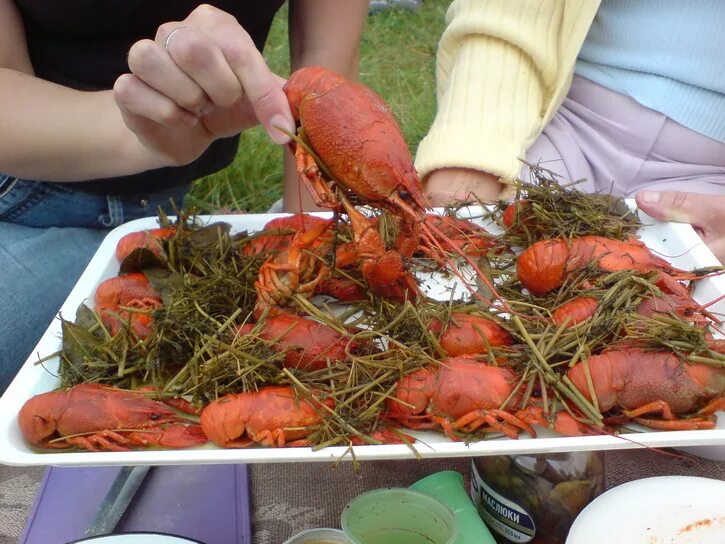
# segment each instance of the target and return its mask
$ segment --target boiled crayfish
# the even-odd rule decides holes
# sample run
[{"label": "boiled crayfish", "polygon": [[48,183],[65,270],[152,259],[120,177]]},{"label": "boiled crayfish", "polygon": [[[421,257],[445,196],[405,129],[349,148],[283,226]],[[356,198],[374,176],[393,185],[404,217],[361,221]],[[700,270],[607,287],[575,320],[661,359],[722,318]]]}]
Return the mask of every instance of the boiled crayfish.
[{"label": "boiled crayfish", "polygon": [[507,331],[492,319],[478,315],[459,312],[452,312],[447,323],[434,318],[429,324],[429,329],[438,336],[438,342],[450,357],[486,353],[490,348],[511,345],[514,340]]},{"label": "boiled crayfish", "polygon": [[[283,250],[291,244],[297,232],[303,232],[321,225],[330,225],[330,220],[307,214],[300,213],[276,218],[267,222],[260,231],[255,234],[241,249],[242,255],[260,255],[270,253],[274,254]],[[321,245],[330,242],[330,238],[322,235],[312,241],[311,246]],[[324,233],[330,233],[326,228]]]},{"label": "boiled crayfish", "polygon": [[267,308],[274,312],[279,311],[277,307],[285,305],[288,299],[297,294],[309,297],[314,293],[319,283],[329,275],[329,269],[321,257],[328,246],[327,242],[329,239],[326,234],[332,225],[332,220],[322,220],[302,229],[295,234],[285,249],[267,260],[261,267],[255,287],[258,298],[257,315]]},{"label": "boiled crayfish", "polygon": [[[294,117],[300,125],[300,132],[307,143],[295,142],[290,144],[296,158],[298,174],[319,206],[346,213],[350,221],[362,273],[370,289],[378,295],[397,301],[415,300],[421,295],[415,279],[406,268],[405,260],[421,247],[421,236],[426,240],[427,252],[442,263],[447,262],[446,248],[461,253],[485,283],[486,278],[462,248],[446,236],[433,221],[426,223],[426,210],[429,206],[409,151],[396,120],[383,100],[367,86],[347,80],[339,75],[319,67],[306,67],[294,72],[284,87]],[[359,204],[389,211],[398,225],[394,250],[386,247],[373,221],[354,207]],[[494,285],[487,285],[491,292],[496,293]]]},{"label": "boiled crayfish", "polygon": [[142,248],[147,249],[158,257],[162,255],[163,251],[162,241],[174,236],[177,232],[177,227],[161,227],[161,228],[132,232],[122,237],[117,244],[115,253],[120,263],[134,251]]},{"label": "boiled crayfish", "polygon": [[[626,419],[632,419],[645,426],[666,430],[697,429],[713,429],[716,423],[713,415],[715,411],[725,409],[725,368],[683,361],[672,352],[648,351],[638,348],[622,348],[589,357],[586,364],[579,362],[567,372],[567,376],[578,390],[591,402],[593,397],[588,382],[588,371],[599,408],[603,413],[617,408]],[[648,414],[660,414],[662,418],[644,417]]]},{"label": "boiled crayfish", "polygon": [[517,276],[522,285],[535,295],[543,295],[561,286],[572,272],[592,266],[604,271],[611,272],[623,270],[632,270],[642,273],[657,273],[657,283],[664,291],[682,296],[687,296],[687,289],[678,282],[674,274],[683,279],[694,279],[694,277],[674,268],[665,260],[652,254],[646,245],[638,241],[625,242],[598,236],[584,236],[579,238],[567,239],[561,238],[538,241],[526,249],[517,259]]},{"label": "boiled crayfish", "polygon": [[229,448],[247,447],[256,442],[268,447],[299,446],[310,445],[307,436],[322,422],[321,405],[333,406],[331,401],[310,400],[297,396],[293,388],[286,386],[269,386],[256,391],[226,395],[212,402],[205,407],[201,416],[201,425],[208,438],[219,446]]},{"label": "boiled crayfish", "polygon": [[[344,335],[326,324],[290,314],[282,313],[269,317],[259,326],[259,336],[263,339],[271,342],[274,350],[285,354],[283,363],[285,367],[313,370],[324,368],[328,363],[332,364],[348,359],[347,350],[354,347],[354,343]],[[239,334],[244,335],[253,331],[257,325],[247,324],[238,328]]]},{"label": "boiled crayfish", "polygon": [[108,328],[112,335],[116,335],[124,326],[130,326],[130,330],[140,339],[145,339],[149,337],[152,331],[151,327],[153,319],[151,312],[162,307],[162,300],[160,295],[155,291],[146,277],[143,273],[137,272],[110,278],[104,281],[97,287],[95,295],[95,308],[101,317],[104,324]]},{"label": "boiled crayfish", "polygon": [[411,429],[427,429],[440,427],[451,440],[460,440],[455,431],[472,432],[482,427],[487,426],[512,438],[517,438],[522,429],[533,437],[535,433],[531,426],[508,411],[500,408],[513,392],[518,378],[511,370],[502,366],[492,366],[466,356],[444,359],[439,366],[425,367],[406,376],[401,379],[389,404],[388,417]]},{"label": "boiled crayfish", "polygon": [[89,383],[76,385],[66,390],[48,392],[34,396],[23,405],[18,416],[18,424],[23,435],[30,444],[39,448],[62,449],[74,446],[90,451],[127,451],[132,448],[144,447],[151,445],[174,448],[192,447],[206,443],[207,439],[199,425],[190,424],[168,405],[148,397],[143,392],[123,390],[112,387]]}]

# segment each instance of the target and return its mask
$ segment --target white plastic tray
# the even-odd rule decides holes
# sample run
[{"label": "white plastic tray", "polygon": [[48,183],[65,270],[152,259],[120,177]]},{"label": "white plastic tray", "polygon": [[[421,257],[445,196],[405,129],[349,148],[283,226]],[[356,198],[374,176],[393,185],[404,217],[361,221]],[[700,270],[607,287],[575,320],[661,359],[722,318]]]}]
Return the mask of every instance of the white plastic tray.
[{"label": "white plastic tray", "polygon": [[[19,408],[30,396],[55,389],[58,380],[50,373],[57,369],[57,357],[43,364],[47,369],[33,363],[61,349],[61,322],[55,318],[33,352],[0,400],[0,463],[11,465],[47,465],[70,466],[113,465],[143,465],[260,462],[332,461],[340,458],[351,459],[346,447],[332,447],[317,451],[306,448],[275,448],[221,449],[208,445],[197,449],[118,452],[68,452],[46,453],[31,449],[23,439],[16,421]],[[541,452],[628,449],[647,447],[682,447],[707,446],[690,450],[705,457],[725,459],[725,414],[720,413],[717,429],[711,430],[633,433],[614,436],[562,437],[546,430],[540,430],[540,437],[533,439],[523,436],[517,440],[502,438],[470,443],[452,442],[443,435],[435,432],[409,432],[418,439],[414,446],[420,456],[427,458],[454,457]],[[720,264],[714,256],[689,225],[657,222],[647,217],[642,218],[647,225],[640,232],[642,238],[652,250],[668,259],[677,267],[689,269]],[[74,320],[76,308],[86,299],[92,300],[97,285],[102,281],[117,274],[119,265],[115,257],[115,247],[120,238],[128,233],[159,226],[155,217],[128,222],[109,233],[60,310],[60,314],[67,320]],[[406,445],[367,445],[355,447],[355,457],[360,460],[413,458],[414,454]],[[259,229],[276,215],[260,214],[204,217],[203,221],[226,221],[232,225],[234,231]],[[695,299],[701,302],[708,302],[725,293],[725,277],[721,276],[698,281]],[[725,301],[719,301],[710,310],[725,315]]]}]

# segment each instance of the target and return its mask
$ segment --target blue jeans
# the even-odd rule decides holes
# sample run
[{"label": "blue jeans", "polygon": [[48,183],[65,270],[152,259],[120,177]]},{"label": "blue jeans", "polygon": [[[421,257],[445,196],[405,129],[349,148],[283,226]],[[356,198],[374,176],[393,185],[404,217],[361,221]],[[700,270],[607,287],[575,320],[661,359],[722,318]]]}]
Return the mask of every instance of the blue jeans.
[{"label": "blue jeans", "polygon": [[181,208],[188,185],[149,194],[128,196],[94,195],[74,190],[72,184],[44,183],[13,178],[0,174],[0,394],[4,391],[40,339],[109,230],[127,221],[156,215],[159,206],[173,214],[170,198]]}]

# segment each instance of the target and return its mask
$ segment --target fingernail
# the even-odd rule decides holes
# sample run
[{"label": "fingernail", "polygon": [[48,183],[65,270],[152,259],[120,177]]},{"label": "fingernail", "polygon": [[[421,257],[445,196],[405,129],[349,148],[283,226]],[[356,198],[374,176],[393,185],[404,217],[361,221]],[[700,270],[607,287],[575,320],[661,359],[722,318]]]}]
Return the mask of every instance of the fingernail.
[{"label": "fingernail", "polygon": [[182,118],[185,123],[189,126],[191,127],[195,127],[198,123],[199,122],[199,118],[192,114],[184,111],[183,113],[182,111]]},{"label": "fingernail", "polygon": [[296,128],[289,118],[281,115],[277,115],[272,118],[270,122],[270,127],[268,132],[272,140],[277,144],[284,144],[290,141],[290,137],[281,130],[282,129],[294,135]]},{"label": "fingernail", "polygon": [[650,203],[654,204],[659,202],[661,197],[661,193],[657,191],[643,191],[640,193],[642,201],[646,203]]}]

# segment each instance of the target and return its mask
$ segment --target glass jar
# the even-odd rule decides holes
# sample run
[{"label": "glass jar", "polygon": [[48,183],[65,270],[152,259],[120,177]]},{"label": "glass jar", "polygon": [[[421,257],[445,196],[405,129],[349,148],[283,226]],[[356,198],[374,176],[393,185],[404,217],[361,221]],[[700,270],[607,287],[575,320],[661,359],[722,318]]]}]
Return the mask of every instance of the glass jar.
[{"label": "glass jar", "polygon": [[471,495],[480,515],[491,530],[498,543],[564,544],[568,532],[575,518],[582,509],[604,490],[604,466],[602,454],[598,452],[571,452],[506,456],[477,457],[472,460]]}]

